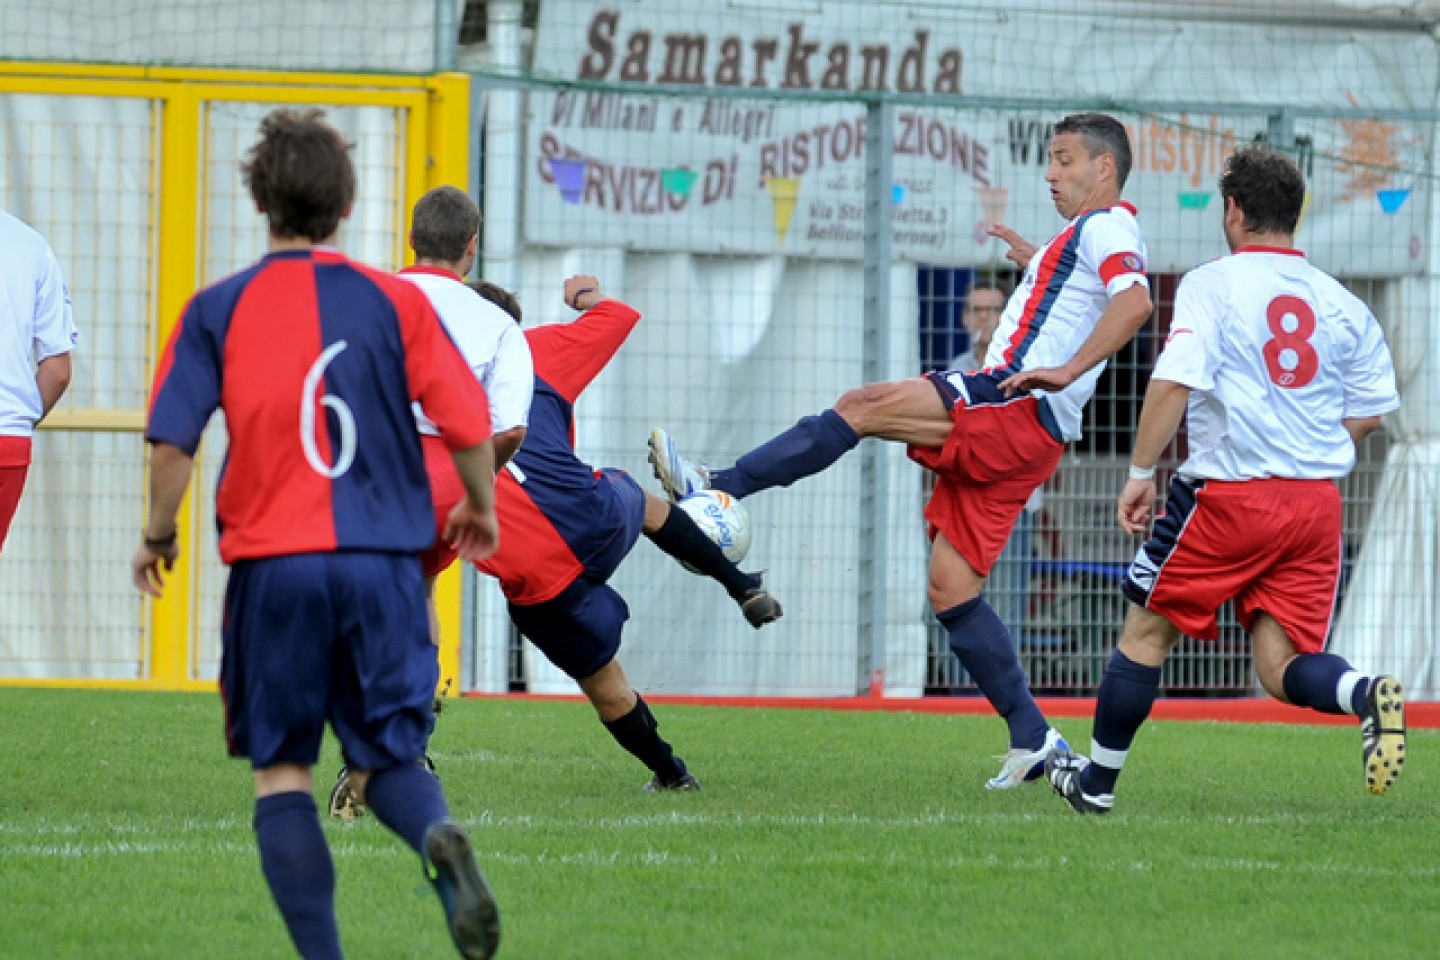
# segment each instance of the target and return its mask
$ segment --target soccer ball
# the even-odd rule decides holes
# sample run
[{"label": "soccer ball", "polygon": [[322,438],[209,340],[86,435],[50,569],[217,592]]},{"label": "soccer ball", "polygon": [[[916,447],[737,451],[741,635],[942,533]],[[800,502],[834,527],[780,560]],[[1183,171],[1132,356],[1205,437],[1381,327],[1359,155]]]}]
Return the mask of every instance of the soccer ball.
[{"label": "soccer ball", "polygon": [[[696,524],[722,551],[732,563],[740,563],[748,553],[751,542],[751,525],[748,512],[735,498],[721,491],[707,489],[695,492],[678,502],[676,506],[687,514]],[[688,564],[681,563],[693,573],[701,573]]]}]

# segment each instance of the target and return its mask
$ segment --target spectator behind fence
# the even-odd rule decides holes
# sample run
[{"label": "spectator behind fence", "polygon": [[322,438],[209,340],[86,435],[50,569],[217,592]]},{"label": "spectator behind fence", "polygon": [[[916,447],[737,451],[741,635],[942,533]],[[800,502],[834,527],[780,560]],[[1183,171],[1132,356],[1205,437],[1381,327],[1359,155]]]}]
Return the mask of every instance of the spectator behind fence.
[{"label": "spectator behind fence", "polygon": [[78,340],[69,293],[56,257],[45,239],[35,229],[0,209],[0,354],[0,551],[3,547],[21,495],[32,458],[32,437],[35,426],[49,413],[68,387],[72,376],[71,353]]},{"label": "spectator behind fence", "polygon": [[420,764],[433,721],[432,705],[438,675],[418,554],[435,540],[432,502],[411,404],[417,400],[441,431],[465,486],[466,498],[452,511],[445,533],[466,559],[483,559],[498,546],[487,397],[422,294],[414,285],[350,260],[329,245],[352,206],[356,180],[347,143],[313,111],[268,114],[242,168],[246,185],[269,222],[269,252],[255,265],[198,292],[187,307],[157,368],[146,435],[151,446],[150,515],[131,565],[136,588],[158,597],[178,553],[175,520],[204,428],[216,408],[224,410],[230,444],[216,496],[220,556],[231,568],[223,606],[221,685],[231,754],[251,759],[256,799],[253,820],[264,875],[298,952],[308,960],[342,956],[334,907],[335,869],[312,795],[312,777],[327,719],[337,734],[350,774],[375,816],[415,850],[443,905],[451,936],[465,958],[489,958],[499,945],[499,913],[464,830],[452,820],[439,781]]}]

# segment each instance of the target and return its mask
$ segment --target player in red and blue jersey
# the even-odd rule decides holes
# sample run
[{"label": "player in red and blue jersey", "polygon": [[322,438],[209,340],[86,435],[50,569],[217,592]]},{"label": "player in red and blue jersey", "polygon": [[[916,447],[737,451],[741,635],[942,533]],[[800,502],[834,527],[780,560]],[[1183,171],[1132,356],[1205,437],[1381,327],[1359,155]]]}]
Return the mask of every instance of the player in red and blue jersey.
[{"label": "player in red and blue jersey", "polygon": [[999,224],[990,231],[1012,246],[1008,255],[1026,270],[1001,317],[982,370],[949,370],[899,382],[870,384],[843,394],[833,408],[808,418],[739,458],[731,468],[704,472],[680,456],[670,435],[656,429],[649,444],[656,475],[674,500],[706,485],[741,499],[768,488],[788,485],[828,468],[867,436],[904,443],[911,459],[936,473],[937,485],[925,512],[933,540],[928,573],[928,597],[957,657],[1008,726],[1010,745],[999,774],[986,782],[989,789],[1008,789],[1039,779],[1046,755],[1065,743],[1036,706],[1008,630],[980,592],[1030,495],[1054,473],[1066,443],[1080,438],[1081,414],[1109,357],[1132,338],[1151,314],[1143,241],[1133,207],[1120,199],[1131,165],[1130,145],[1124,126],[1107,115],[1088,113],[1066,117],[1055,125],[1045,179],[1058,212],[1069,222],[1057,236],[1038,249]]},{"label": "player in red and blue jersey", "polygon": [[430,731],[438,669],[430,639],[419,553],[435,539],[429,488],[410,404],[418,400],[441,429],[466,487],[445,531],[464,557],[481,560],[498,545],[486,396],[421,292],[402,280],[353,262],[329,245],[353,203],[355,179],[346,143],[316,112],[277,110],[265,119],[243,167],[246,183],[269,224],[269,252],[257,264],[198,292],[185,309],[155,374],[146,435],[151,446],[151,515],[131,566],[137,588],[156,597],[177,555],[175,519],[204,429],[215,409],[224,410],[230,442],[216,497],[221,556],[232,568],[225,592],[221,683],[230,752],[252,762],[256,796],[254,823],[263,871],[298,952],[307,959],[341,957],[334,907],[334,869],[312,796],[312,772],[328,720],[371,810],[418,852],[444,906],[451,934],[464,957],[491,957],[499,943],[499,914],[464,831],[451,820],[439,782],[418,764]]},{"label": "player in red and blue jersey", "polygon": [[[574,402],[625,342],[641,316],[632,307],[604,295],[595,276],[576,276],[564,282],[564,302],[583,314],[573,323],[538,326],[525,331],[534,362],[535,384],[527,434],[514,458],[500,472],[496,487],[497,512],[504,539],[499,551],[477,566],[500,581],[513,622],[556,666],[578,682],[612,737],[654,773],[647,790],[697,790],[699,783],[658,732],[658,724],[643,698],[630,686],[617,656],[628,609],[622,596],[606,583],[643,532],[657,547],[720,583],[756,629],[781,617],[781,606],[762,584],[760,575],[741,572],[686,514],[659,497],[647,494],[629,474],[617,469],[596,470],[577,458],[574,448]],[[471,286],[520,320],[519,306],[508,293],[480,280]]]}]

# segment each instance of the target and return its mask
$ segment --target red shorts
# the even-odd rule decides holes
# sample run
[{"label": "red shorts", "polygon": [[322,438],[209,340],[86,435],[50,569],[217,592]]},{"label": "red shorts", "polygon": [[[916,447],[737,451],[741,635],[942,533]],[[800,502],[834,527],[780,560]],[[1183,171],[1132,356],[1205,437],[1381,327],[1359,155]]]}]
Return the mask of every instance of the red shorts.
[{"label": "red shorts", "polygon": [[1152,537],[1140,549],[1127,574],[1123,589],[1128,599],[1166,618],[1179,629],[1197,639],[1214,640],[1218,636],[1217,611],[1227,600],[1234,599],[1237,619],[1248,632],[1261,611],[1277,620],[1300,653],[1318,653],[1325,647],[1336,602],[1343,549],[1341,498],[1336,484],[1328,480],[1263,479],[1238,482],[1181,480],[1173,479],[1164,513],[1156,522]]},{"label": "red shorts", "polygon": [[423,573],[427,579],[434,578],[447,569],[458,557],[457,551],[443,539],[443,530],[450,513],[465,496],[463,485],[448,448],[440,437],[422,435],[421,439],[427,473],[430,480],[432,501],[434,505],[436,538],[434,544],[420,555]]},{"label": "red shorts", "polygon": [[937,484],[924,513],[933,537],[937,530],[981,576],[987,575],[1002,551],[1030,495],[1054,473],[1065,447],[1040,424],[1035,397],[1023,396],[1008,402],[968,405],[960,398],[950,410],[955,425],[941,448],[908,447],[909,458],[937,473]]},{"label": "red shorts", "polygon": [[27,437],[0,436],[0,549],[2,549],[21,496],[28,471],[31,455],[31,440]]}]

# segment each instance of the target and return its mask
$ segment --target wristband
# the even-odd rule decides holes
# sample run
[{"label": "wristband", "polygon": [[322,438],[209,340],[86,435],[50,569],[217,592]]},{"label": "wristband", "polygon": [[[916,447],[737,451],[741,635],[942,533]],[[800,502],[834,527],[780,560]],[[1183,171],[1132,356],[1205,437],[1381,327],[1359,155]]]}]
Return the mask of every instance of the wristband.
[{"label": "wristband", "polygon": [[576,291],[569,304],[574,309],[578,311],[582,310],[578,303],[579,297],[588,293],[594,293],[598,289],[594,287],[584,287]]},{"label": "wristband", "polygon": [[1154,466],[1143,468],[1131,463],[1128,467],[1128,479],[1136,481],[1148,481],[1154,478],[1156,471]]},{"label": "wristband", "polygon": [[177,541],[178,534],[178,530],[171,533],[168,537],[160,538],[152,538],[142,532],[142,538],[144,546],[149,550],[157,552],[163,551],[175,545]]}]

